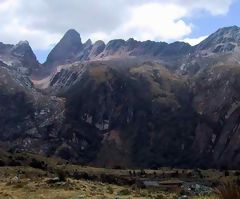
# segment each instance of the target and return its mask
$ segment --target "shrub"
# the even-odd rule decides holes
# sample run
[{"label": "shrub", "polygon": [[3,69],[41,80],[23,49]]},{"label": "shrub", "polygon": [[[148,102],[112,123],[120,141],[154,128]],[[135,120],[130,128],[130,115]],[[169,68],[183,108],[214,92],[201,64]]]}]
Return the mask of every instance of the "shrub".
[{"label": "shrub", "polygon": [[129,175],[132,176],[133,175],[132,171],[129,171]]},{"label": "shrub", "polygon": [[240,171],[237,171],[233,174],[236,176],[240,176]]},{"label": "shrub", "polygon": [[42,170],[46,170],[47,166],[47,164],[43,161],[38,160],[33,158],[30,163],[29,165],[34,168],[41,169]]},{"label": "shrub", "polygon": [[56,173],[57,177],[58,177],[60,182],[65,182],[66,180],[67,173],[65,171],[61,169],[57,169],[55,173]]},{"label": "shrub", "polygon": [[158,195],[154,198],[157,199],[165,199],[167,198],[162,195]]},{"label": "shrub", "polygon": [[21,162],[17,161],[13,159],[9,161],[11,162],[8,163],[9,166],[22,166]]},{"label": "shrub", "polygon": [[240,179],[239,177],[236,181],[236,183],[239,187],[240,185]]},{"label": "shrub", "polygon": [[109,194],[113,194],[114,192],[113,188],[110,186],[109,187],[108,185],[107,190]]},{"label": "shrub", "polygon": [[136,173],[134,169],[133,174],[133,176],[136,177]]},{"label": "shrub", "polygon": [[219,187],[216,192],[219,198],[220,199],[240,199],[240,187],[237,185],[229,182]]},{"label": "shrub", "polygon": [[113,169],[119,170],[123,169],[120,165],[117,165],[113,166]]},{"label": "shrub", "polygon": [[230,174],[228,170],[227,169],[224,173],[225,176],[229,176]]},{"label": "shrub", "polygon": [[170,176],[175,178],[178,177],[179,177],[179,173],[180,172],[176,171],[172,173],[171,174]]},{"label": "shrub", "polygon": [[130,195],[132,193],[127,189],[123,189],[119,191],[118,194],[121,195]]},{"label": "shrub", "polygon": [[101,173],[100,178],[101,182],[111,184],[117,184],[118,182],[116,177],[112,175],[102,174]]},{"label": "shrub", "polygon": [[140,171],[140,175],[142,176],[146,174],[146,173],[142,168]]},{"label": "shrub", "polygon": [[5,162],[4,161],[0,159],[0,167],[5,166]]}]

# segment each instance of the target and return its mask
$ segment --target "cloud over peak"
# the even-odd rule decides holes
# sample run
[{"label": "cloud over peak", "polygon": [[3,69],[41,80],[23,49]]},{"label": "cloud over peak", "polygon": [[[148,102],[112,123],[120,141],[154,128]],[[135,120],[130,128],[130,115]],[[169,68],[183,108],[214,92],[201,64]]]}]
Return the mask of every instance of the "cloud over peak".
[{"label": "cloud over peak", "polygon": [[118,38],[126,39],[133,37],[138,40],[162,40],[166,41],[181,40],[189,35],[192,31],[192,25],[184,19],[192,17],[195,13],[204,11],[212,15],[222,15],[226,14],[233,0],[200,0],[196,1],[188,0],[115,0],[106,0],[102,1],[96,0],[71,0],[67,1],[63,0],[36,0],[32,1],[26,0],[0,0],[0,12],[1,16],[0,21],[1,25],[0,30],[0,37],[2,42],[9,43],[16,43],[20,40],[28,40],[34,49],[47,49],[59,40],[66,30],[73,28],[80,32],[83,39],[91,38],[95,40],[101,39],[107,41],[111,39]]}]

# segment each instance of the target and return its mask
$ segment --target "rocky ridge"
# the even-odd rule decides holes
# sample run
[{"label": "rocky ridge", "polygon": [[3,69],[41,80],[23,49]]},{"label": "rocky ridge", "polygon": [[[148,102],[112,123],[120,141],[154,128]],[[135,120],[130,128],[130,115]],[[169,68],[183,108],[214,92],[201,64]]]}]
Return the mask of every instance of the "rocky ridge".
[{"label": "rocky ridge", "polygon": [[7,65],[11,66],[11,67],[16,69],[22,73],[29,75],[36,69],[39,67],[39,64],[34,53],[31,48],[28,42],[26,41],[20,41],[18,44],[14,45],[0,43],[0,61]]},{"label": "rocky ridge", "polygon": [[[48,56],[47,60],[39,70],[34,70],[35,73],[43,70],[45,74],[54,71],[48,78],[48,84],[43,91],[36,90],[29,79],[28,74],[20,71],[16,66],[20,66],[22,62],[20,57],[12,54],[13,45],[3,45],[0,57],[4,57],[0,67],[2,76],[0,80],[2,92],[0,123],[3,128],[0,139],[10,151],[23,150],[53,156],[59,156],[65,159],[78,163],[92,164],[104,167],[153,167],[168,166],[199,167],[240,168],[239,111],[240,107],[239,82],[240,72],[239,41],[240,29],[234,26],[220,29],[198,45],[192,46],[182,42],[176,42],[172,44],[151,41],[139,42],[132,39],[126,40],[114,40],[106,44],[100,40],[93,44],[90,40],[82,44],[80,36],[75,30],[69,30]],[[15,66],[5,61],[7,58],[19,64]]]},{"label": "rocky ridge", "polygon": [[77,61],[86,61],[107,60],[118,59],[133,58],[145,60],[154,60],[166,66],[171,70],[176,71],[180,73],[193,75],[206,66],[224,64],[240,64],[239,50],[240,52],[239,43],[239,38],[240,28],[236,26],[231,27],[221,28],[199,44],[195,46],[190,46],[189,44],[182,42],[167,43],[163,42],[145,41],[141,42],[133,39],[132,38],[126,41],[121,39],[111,40],[106,45],[103,41],[99,41],[92,43],[90,39],[84,44],[82,44],[79,33],[74,30],[70,30],[65,34],[63,38],[50,53],[44,65],[54,68],[58,65],[73,63]]}]

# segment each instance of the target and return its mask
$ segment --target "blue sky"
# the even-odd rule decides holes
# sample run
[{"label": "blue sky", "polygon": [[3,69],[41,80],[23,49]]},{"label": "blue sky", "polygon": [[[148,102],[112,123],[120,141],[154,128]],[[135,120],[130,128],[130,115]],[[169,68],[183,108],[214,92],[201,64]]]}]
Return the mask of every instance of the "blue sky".
[{"label": "blue sky", "polygon": [[190,18],[188,18],[184,19],[188,22],[193,24],[194,25],[193,32],[188,36],[192,38],[199,37],[204,35],[208,35],[214,32],[218,29],[222,27],[232,26],[235,25],[240,26],[240,1],[236,0],[230,7],[228,12],[226,14],[222,15],[213,16],[208,12],[204,12],[197,14],[197,16]]},{"label": "blue sky", "polygon": [[172,42],[175,41],[183,41],[188,42],[192,45],[196,44],[218,29],[223,27],[235,25],[240,26],[240,0],[113,0],[67,0],[36,0],[32,1],[26,0],[0,0],[0,41],[6,43],[15,44],[22,40],[28,40],[31,46],[36,54],[39,61],[44,62],[48,54],[53,47],[61,38],[68,29],[74,28],[80,33],[83,43],[89,38],[93,41],[102,40],[106,42],[112,39],[124,39],[133,38],[141,41],[148,40]]}]

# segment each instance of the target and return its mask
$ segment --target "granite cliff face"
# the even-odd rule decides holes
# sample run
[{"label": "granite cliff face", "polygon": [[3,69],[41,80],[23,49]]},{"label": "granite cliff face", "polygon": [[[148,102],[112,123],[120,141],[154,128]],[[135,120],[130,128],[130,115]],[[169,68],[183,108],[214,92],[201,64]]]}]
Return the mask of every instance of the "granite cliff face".
[{"label": "granite cliff face", "polygon": [[0,61],[6,64],[16,68],[23,73],[26,74],[30,75],[33,71],[39,67],[39,64],[34,53],[33,52],[28,42],[26,41],[20,41],[18,44],[14,45],[4,44],[0,42]]},{"label": "granite cliff face", "polygon": [[37,70],[33,70],[34,75],[45,76],[53,73],[45,79],[44,90],[40,91],[35,89],[26,72],[18,70],[20,66],[29,69],[35,59],[27,49],[24,63],[22,56],[18,56],[23,49],[8,45],[0,45],[0,68],[1,72],[0,85],[0,123],[2,127],[0,139],[9,151],[23,150],[52,156],[56,155],[74,162],[110,167],[118,166],[129,167],[146,167],[173,166],[198,167],[240,168],[240,92],[240,29],[235,26],[220,29],[199,44],[193,47],[183,42],[176,42],[171,44],[150,41],[140,42],[133,39],[125,40],[113,40],[106,44],[102,41],[81,43],[80,35],[74,30],[69,30],[48,56],[47,61]]},{"label": "granite cliff face", "polygon": [[49,54],[45,63],[46,67],[55,66],[62,64],[63,64],[74,61],[75,57],[77,54],[81,49],[83,45],[82,44],[80,36],[76,31],[71,29],[72,30],[67,31],[65,35],[53,49]]}]

